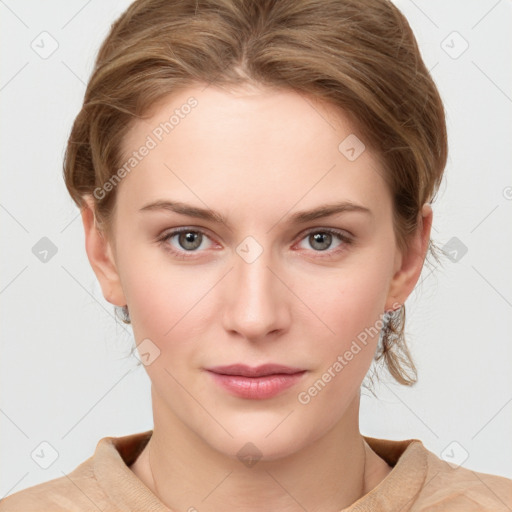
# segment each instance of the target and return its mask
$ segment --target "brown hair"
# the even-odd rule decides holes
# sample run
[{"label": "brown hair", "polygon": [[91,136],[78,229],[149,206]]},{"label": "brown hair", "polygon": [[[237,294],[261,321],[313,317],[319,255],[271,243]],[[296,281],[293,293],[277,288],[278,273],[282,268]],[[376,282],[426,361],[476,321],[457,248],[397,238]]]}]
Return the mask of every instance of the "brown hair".
[{"label": "brown hair", "polygon": [[[439,187],[447,157],[447,140],[443,105],[437,89],[422,59],[415,39],[407,20],[391,2],[385,0],[136,0],[116,21],[99,51],[81,109],[73,125],[65,154],[64,179],[70,195],[80,208],[85,207],[84,196],[93,196],[96,220],[109,236],[115,207],[116,188],[100,199],[93,193],[112,178],[122,163],[121,144],[133,122],[147,115],[157,102],[177,90],[201,83],[217,85],[250,83],[292,90],[323,101],[344,111],[354,122],[366,146],[373,148],[380,157],[394,201],[394,227],[399,248],[406,249],[409,235],[415,231],[423,204],[433,200]],[[416,382],[416,371],[404,339],[405,310],[403,306],[384,326],[376,359],[383,359],[394,378],[403,385]],[[435,246],[430,242],[429,248],[434,255]]]}]

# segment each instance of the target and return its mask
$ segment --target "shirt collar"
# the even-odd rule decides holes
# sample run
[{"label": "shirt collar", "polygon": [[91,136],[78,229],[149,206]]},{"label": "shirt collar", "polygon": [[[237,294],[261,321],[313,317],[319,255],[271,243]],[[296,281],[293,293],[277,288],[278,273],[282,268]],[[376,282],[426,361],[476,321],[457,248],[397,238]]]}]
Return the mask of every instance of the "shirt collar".
[{"label": "shirt collar", "polygon": [[[105,437],[98,442],[93,458],[93,469],[95,477],[105,494],[123,511],[144,510],[150,512],[172,512],[128,467],[134,462],[149,440],[153,430],[143,432],[121,437]],[[394,469],[374,488],[342,512],[359,512],[375,510],[394,510],[406,512],[423,486],[427,471],[427,451],[421,442],[416,439],[394,441],[362,436],[375,453],[387,462]]]}]

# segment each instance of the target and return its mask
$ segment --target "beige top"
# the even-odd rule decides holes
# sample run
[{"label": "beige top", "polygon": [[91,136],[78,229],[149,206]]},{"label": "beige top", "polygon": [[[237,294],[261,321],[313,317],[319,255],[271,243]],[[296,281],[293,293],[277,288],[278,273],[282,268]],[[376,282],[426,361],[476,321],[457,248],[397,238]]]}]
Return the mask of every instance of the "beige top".
[{"label": "beige top", "polygon": [[[373,489],[342,512],[390,511],[411,512],[470,512],[477,511],[512,512],[512,480],[503,477],[480,473],[462,467],[454,468],[424,447],[421,441],[414,439],[399,441],[378,439],[364,436],[366,443],[394,469]],[[128,468],[136,459],[152,435],[152,430],[123,437],[105,437],[98,442],[94,455],[79,465],[70,474],[28,488],[15,493],[0,501],[0,512],[68,511],[79,512],[92,511],[115,512],[171,512],[143,482]]]}]

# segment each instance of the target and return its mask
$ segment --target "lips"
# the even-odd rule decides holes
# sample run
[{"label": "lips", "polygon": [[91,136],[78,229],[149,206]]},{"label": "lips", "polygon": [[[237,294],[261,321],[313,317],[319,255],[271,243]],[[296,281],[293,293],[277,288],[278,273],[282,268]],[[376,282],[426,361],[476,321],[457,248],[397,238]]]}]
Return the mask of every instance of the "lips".
[{"label": "lips", "polygon": [[259,377],[271,375],[282,374],[290,375],[304,371],[303,369],[290,367],[276,364],[266,364],[256,367],[252,367],[241,364],[235,364],[233,365],[212,367],[207,369],[207,370],[217,374],[228,375],[234,375],[246,377]]},{"label": "lips", "polygon": [[306,372],[304,369],[275,364],[266,364],[256,367],[252,367],[241,364],[236,364],[232,365],[211,367],[206,369],[216,384],[232,395],[247,399],[267,399],[275,396],[298,383]]}]

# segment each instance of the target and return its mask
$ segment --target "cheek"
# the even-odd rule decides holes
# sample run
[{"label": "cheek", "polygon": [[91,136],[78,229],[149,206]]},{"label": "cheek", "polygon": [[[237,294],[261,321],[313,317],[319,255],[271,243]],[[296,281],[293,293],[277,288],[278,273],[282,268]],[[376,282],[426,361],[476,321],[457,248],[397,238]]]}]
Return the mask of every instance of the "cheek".
[{"label": "cheek", "polygon": [[[153,340],[163,351],[167,342],[182,335],[184,330],[191,336],[190,328],[195,329],[201,326],[197,322],[191,323],[196,307],[214,284],[214,278],[210,279],[208,271],[194,271],[191,266],[173,264],[166,256],[164,250],[153,248],[146,251],[140,250],[125,251],[125,256],[119,265],[122,285],[129,308],[132,326],[137,343],[146,338]],[[201,279],[197,278],[199,272],[201,272]]]},{"label": "cheek", "polygon": [[[372,362],[383,325],[382,315],[384,310],[392,267],[391,255],[387,258],[384,250],[378,258],[378,251],[367,251],[366,254],[359,253],[357,259],[347,259],[346,265],[337,269],[334,275],[326,275],[321,279],[309,279],[307,284],[309,289],[308,298],[311,309],[315,311],[329,329],[325,328],[317,321],[319,328],[325,334],[313,336],[313,332],[310,328],[310,338],[316,339],[314,355],[316,361],[315,370],[302,388],[297,398],[308,414],[323,414],[327,423],[335,421],[343,412],[357,392]],[[305,294],[307,289],[302,289],[300,293]],[[313,318],[307,322],[312,326]]]},{"label": "cheek", "polygon": [[352,266],[343,270],[336,279],[324,280],[323,284],[324,294],[320,293],[320,288],[315,288],[310,295],[317,302],[311,307],[323,312],[319,315],[333,333],[326,329],[323,337],[316,336],[315,355],[317,363],[313,372],[298,392],[296,398],[303,414],[310,418],[315,418],[316,431],[320,432],[330,427],[339,420],[358,394],[360,386],[371,365],[383,325],[382,316],[384,309],[388,279],[385,265],[374,265]]},{"label": "cheek", "polygon": [[[334,273],[326,274],[322,277],[317,276],[308,280],[305,287],[299,292],[308,299],[308,304],[329,329],[324,329],[329,342],[333,349],[342,349],[344,345],[348,344],[360,334],[369,331],[375,332],[375,326],[382,326],[380,318],[384,311],[391,274],[391,266],[389,261],[379,260],[369,255],[369,257],[361,258],[339,269]],[[376,343],[379,336],[370,341]]]}]

